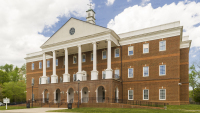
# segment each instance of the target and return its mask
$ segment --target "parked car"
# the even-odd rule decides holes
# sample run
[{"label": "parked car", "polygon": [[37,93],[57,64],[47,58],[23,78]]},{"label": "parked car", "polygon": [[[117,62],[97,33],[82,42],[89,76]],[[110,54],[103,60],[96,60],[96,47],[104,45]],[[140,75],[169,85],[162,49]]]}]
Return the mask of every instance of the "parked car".
[{"label": "parked car", "polygon": [[1,102],[0,101],[0,106],[5,106],[5,104]]}]

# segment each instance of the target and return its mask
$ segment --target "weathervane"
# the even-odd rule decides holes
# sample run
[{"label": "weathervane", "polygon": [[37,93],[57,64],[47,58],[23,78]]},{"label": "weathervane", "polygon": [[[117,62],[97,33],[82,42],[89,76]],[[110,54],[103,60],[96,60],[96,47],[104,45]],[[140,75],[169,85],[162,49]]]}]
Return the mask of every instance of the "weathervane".
[{"label": "weathervane", "polygon": [[91,10],[92,3],[91,5],[91,1],[90,4],[86,4],[91,7],[90,8]]}]

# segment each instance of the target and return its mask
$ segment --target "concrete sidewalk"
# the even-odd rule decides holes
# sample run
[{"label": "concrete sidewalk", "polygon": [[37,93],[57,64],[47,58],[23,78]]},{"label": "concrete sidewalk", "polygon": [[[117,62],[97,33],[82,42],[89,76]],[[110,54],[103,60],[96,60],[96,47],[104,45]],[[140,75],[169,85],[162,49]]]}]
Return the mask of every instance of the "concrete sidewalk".
[{"label": "concrete sidewalk", "polygon": [[51,110],[55,110],[68,109],[66,108],[30,108],[28,109],[21,109],[7,110],[0,110],[0,113],[67,113],[65,112],[45,112]]}]

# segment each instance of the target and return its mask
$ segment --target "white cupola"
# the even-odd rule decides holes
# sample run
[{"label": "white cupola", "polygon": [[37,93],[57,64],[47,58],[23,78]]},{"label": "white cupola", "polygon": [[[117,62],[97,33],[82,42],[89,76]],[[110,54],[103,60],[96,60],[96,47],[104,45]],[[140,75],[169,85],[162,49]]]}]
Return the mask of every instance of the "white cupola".
[{"label": "white cupola", "polygon": [[87,13],[87,19],[86,17],[87,21],[88,22],[94,24],[95,24],[95,19],[96,21],[95,17],[95,13],[94,10],[90,8],[90,9],[86,11]]}]

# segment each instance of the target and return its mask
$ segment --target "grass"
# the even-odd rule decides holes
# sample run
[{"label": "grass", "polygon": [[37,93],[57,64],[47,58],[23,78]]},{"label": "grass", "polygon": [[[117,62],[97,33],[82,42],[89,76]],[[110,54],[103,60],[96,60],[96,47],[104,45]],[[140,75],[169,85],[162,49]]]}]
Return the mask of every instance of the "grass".
[{"label": "grass", "polygon": [[[200,113],[200,111],[191,111],[192,110],[200,110],[200,105],[179,105],[181,106],[177,105],[169,105],[168,107],[167,105],[167,110],[161,109],[162,110],[156,109],[147,109],[131,108],[81,108],[69,109],[57,110],[47,111],[50,112],[75,112],[92,113],[102,113],[100,112],[107,113],[192,113],[190,112],[195,113]],[[189,109],[190,111],[188,111]]]},{"label": "grass", "polygon": [[[7,110],[20,109],[26,109],[26,106],[7,106]],[[6,106],[0,106],[0,110],[6,110]],[[32,107],[35,108],[37,107]]]}]

